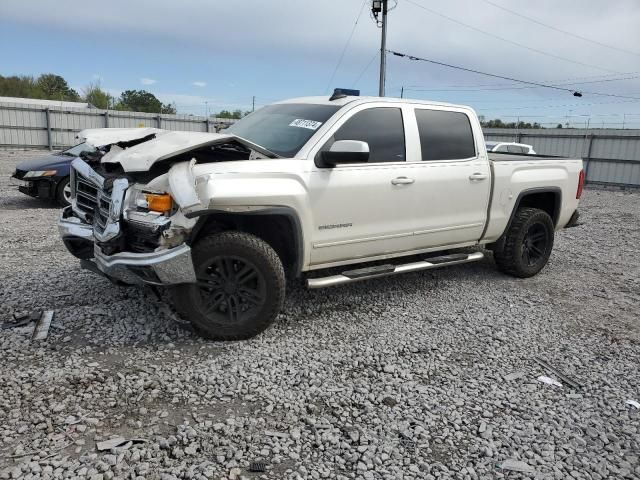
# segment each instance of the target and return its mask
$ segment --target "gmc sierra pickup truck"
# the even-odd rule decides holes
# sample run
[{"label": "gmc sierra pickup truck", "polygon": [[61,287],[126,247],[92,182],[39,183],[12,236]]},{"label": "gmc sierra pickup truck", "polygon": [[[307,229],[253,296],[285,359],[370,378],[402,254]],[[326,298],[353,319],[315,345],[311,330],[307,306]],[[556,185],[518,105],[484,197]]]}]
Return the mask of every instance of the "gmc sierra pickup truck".
[{"label": "gmc sierra pickup truck", "polygon": [[583,183],[582,161],[577,159],[488,153],[476,113],[469,107],[403,99],[348,96],[337,93],[330,97],[297,98],[267,106],[244,118],[222,133],[179,132],[145,128],[84,130],[79,136],[94,148],[73,161],[71,173],[71,204],[62,214],[58,226],[66,247],[85,267],[120,284],[145,284],[170,288],[176,309],[204,336],[214,339],[245,339],[260,333],[274,320],[284,303],[286,278],[302,277],[310,288],[328,287],[377,277],[478,261],[489,248],[500,271],[521,278],[537,274],[546,264],[552,250],[555,231],[575,222]]}]

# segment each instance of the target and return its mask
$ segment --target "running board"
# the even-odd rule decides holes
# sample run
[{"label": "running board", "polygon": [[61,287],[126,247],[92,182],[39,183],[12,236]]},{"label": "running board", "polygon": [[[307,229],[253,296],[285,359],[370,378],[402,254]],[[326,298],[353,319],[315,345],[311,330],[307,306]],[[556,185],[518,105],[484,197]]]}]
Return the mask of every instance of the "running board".
[{"label": "running board", "polygon": [[484,258],[484,254],[480,252],[476,252],[470,254],[462,253],[429,258],[425,260],[411,263],[396,265],[387,264],[347,271],[337,275],[325,277],[308,279],[307,284],[308,288],[315,289],[355,282],[375,278],[417,271],[439,268],[447,266],[478,261]]}]

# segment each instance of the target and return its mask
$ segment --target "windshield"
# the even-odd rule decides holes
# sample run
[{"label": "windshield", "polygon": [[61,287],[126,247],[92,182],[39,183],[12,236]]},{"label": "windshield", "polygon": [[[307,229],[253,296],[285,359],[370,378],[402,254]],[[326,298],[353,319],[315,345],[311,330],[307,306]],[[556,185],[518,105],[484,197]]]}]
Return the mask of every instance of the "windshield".
[{"label": "windshield", "polygon": [[72,156],[79,157],[82,152],[92,152],[96,150],[95,147],[90,146],[85,143],[81,143],[61,152],[62,154]]},{"label": "windshield", "polygon": [[341,107],[333,105],[305,104],[277,104],[264,107],[235,123],[226,131],[264,148],[282,157],[288,158],[293,157],[320,127],[324,123]]}]

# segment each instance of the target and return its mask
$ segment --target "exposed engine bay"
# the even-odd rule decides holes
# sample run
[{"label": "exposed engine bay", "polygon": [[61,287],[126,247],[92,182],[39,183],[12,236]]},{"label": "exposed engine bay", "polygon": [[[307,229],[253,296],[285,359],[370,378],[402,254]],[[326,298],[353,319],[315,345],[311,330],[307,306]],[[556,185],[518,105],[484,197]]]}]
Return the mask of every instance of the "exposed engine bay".
[{"label": "exposed engine bay", "polygon": [[143,129],[107,129],[85,130],[78,136],[97,150],[83,153],[73,164],[72,207],[74,215],[93,226],[95,244],[106,256],[125,251],[145,253],[176,246],[185,242],[197,219],[188,218],[189,209],[199,209],[203,206],[197,190],[197,181],[193,172],[194,165],[210,163],[271,158],[275,155],[239,137],[217,133],[179,132],[147,128]]}]

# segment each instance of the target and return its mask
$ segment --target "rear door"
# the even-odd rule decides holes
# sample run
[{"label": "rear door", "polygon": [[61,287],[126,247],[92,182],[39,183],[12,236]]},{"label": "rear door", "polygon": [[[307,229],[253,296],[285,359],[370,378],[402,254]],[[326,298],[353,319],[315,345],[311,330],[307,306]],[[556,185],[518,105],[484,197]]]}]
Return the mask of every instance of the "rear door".
[{"label": "rear door", "polygon": [[415,105],[413,109],[413,123],[407,122],[408,128],[417,128],[416,134],[419,144],[417,151],[418,158],[411,176],[415,180],[414,197],[412,209],[417,224],[414,238],[415,248],[426,248],[445,245],[475,242],[481,238],[485,223],[490,193],[490,169],[486,151],[481,145],[475,145],[475,138],[480,138],[482,132],[474,132],[474,126],[479,130],[479,122],[471,122],[468,112],[463,109],[451,109],[447,107],[435,107]]},{"label": "rear door", "polygon": [[367,142],[370,149],[369,162],[362,164],[347,164],[329,168],[315,166],[309,182],[309,195],[314,226],[311,235],[311,265],[327,264],[367,257],[374,257],[410,249],[414,225],[413,213],[406,208],[412,202],[414,186],[400,177],[409,176],[406,158],[407,153],[405,123],[401,105],[386,102],[382,104],[368,104],[357,107],[345,114],[323,138],[312,152],[312,156],[329,147],[337,140],[355,140]]}]

